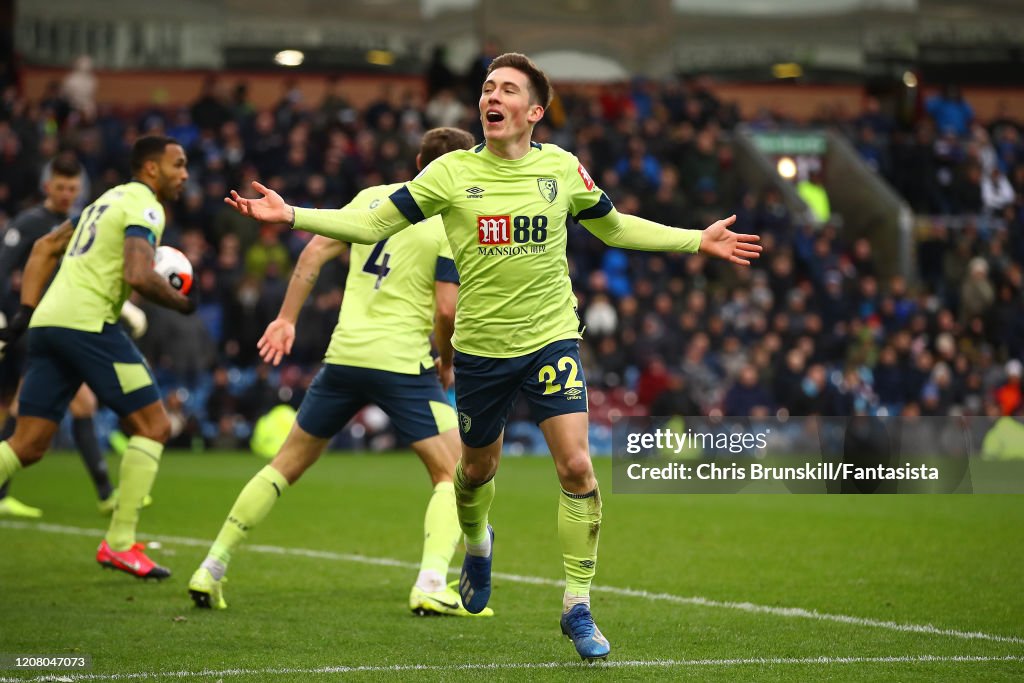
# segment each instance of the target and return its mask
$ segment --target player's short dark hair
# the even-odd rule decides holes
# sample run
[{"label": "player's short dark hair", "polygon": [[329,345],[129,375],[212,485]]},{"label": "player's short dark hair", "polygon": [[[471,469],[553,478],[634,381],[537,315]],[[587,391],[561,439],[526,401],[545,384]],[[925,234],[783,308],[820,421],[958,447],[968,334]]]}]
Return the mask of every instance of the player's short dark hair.
[{"label": "player's short dark hair", "polygon": [[151,135],[138,138],[133,145],[131,153],[130,164],[130,169],[133,174],[140,172],[145,162],[162,156],[167,146],[179,144],[175,139],[167,136]]},{"label": "player's short dark hair", "polygon": [[519,53],[506,53],[497,57],[492,61],[487,70],[488,77],[495,69],[506,67],[514,68],[524,73],[528,78],[533,99],[545,108],[549,107],[553,94],[553,89],[547,75],[526,55]]},{"label": "player's short dark hair", "polygon": [[78,159],[72,155],[68,154],[63,154],[54,158],[50,168],[51,176],[58,176],[70,178],[74,178],[79,177],[82,173],[82,166]]},{"label": "player's short dark hair", "polygon": [[464,130],[448,127],[441,127],[428,130],[422,138],[420,149],[420,163],[424,168],[435,159],[451,151],[471,149],[475,143],[473,136]]}]

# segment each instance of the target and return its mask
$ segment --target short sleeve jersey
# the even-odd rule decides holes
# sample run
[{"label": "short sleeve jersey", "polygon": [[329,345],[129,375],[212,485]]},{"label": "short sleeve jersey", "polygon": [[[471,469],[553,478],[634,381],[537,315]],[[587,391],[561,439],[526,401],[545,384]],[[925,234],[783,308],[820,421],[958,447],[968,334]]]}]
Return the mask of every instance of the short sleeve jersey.
[{"label": "short sleeve jersey", "polygon": [[10,274],[15,270],[23,269],[29,257],[34,243],[60,225],[68,216],[47,210],[42,204],[26,210],[14,218],[0,237],[0,297],[8,292]]},{"label": "short sleeve jersey", "polygon": [[[435,217],[378,243],[369,245],[352,244],[349,270],[338,324],[333,333],[325,358],[327,363],[376,369],[405,374],[421,374],[434,368],[430,352],[429,336],[434,326],[436,281],[459,282],[440,216]],[[368,188],[359,193],[348,206],[357,209],[373,209],[402,185],[396,184]]]},{"label": "short sleeve jersey", "polygon": [[579,338],[580,327],[566,259],[567,219],[600,218],[612,210],[612,204],[599,189],[576,157],[554,145],[532,143],[529,153],[517,160],[508,160],[495,156],[484,146],[449,153],[437,159],[390,198],[406,218],[415,223],[427,216],[441,214],[461,280],[453,344],[460,352],[487,357],[508,358],[528,354],[558,340]]},{"label": "short sleeve jersey", "polygon": [[159,244],[165,225],[164,210],[153,190],[141,182],[132,181],[108,190],[84,210],[77,220],[76,227],[57,274],[32,317],[31,327],[62,327],[91,332],[100,332],[105,323],[116,324],[123,304],[131,292],[124,280],[124,243],[126,235],[144,237],[155,247]]}]

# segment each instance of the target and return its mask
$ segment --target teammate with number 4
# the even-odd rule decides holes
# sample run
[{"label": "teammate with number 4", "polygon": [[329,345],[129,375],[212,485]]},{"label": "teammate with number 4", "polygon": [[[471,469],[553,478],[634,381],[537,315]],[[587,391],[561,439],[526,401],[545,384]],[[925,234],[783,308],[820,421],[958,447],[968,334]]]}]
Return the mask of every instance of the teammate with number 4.
[{"label": "teammate with number 4", "polygon": [[[143,578],[167,578],[171,571],[154,563],[134,539],[140,509],[151,489],[171,426],[151,371],[135,345],[117,323],[122,306],[132,289],[151,301],[186,314],[195,311],[195,302],[176,290],[152,269],[155,249],[164,230],[164,211],[160,202],[177,199],[188,176],[184,150],[174,139],[158,135],[139,138],[131,150],[132,181],[108,190],[82,213],[37,241],[25,269],[21,296],[22,310],[31,314],[28,332],[28,365],[19,397],[20,408],[13,436],[0,443],[0,481],[44,457],[69,401],[84,381],[100,400],[118,414],[130,436],[121,462],[119,496],[108,531],[95,556],[99,564]],[[45,295],[41,293],[63,253],[60,269]]]},{"label": "teammate with number 4", "polygon": [[442,214],[461,281],[454,336],[456,391],[463,447],[455,479],[458,514],[468,547],[459,586],[464,605],[471,613],[484,609],[490,597],[494,534],[488,522],[505,425],[516,395],[521,389],[552,453],[560,485],[558,528],[566,580],[560,626],[583,659],[606,659],[611,645],[596,626],[590,608],[590,586],[595,575],[602,503],[589,455],[586,388],[577,349],[581,332],[566,259],[567,219],[571,217],[610,246],[652,251],[697,252],[743,265],[760,255],[759,237],[731,232],[734,216],[717,222],[702,231],[681,230],[618,213],[575,156],[555,146],[532,143],[532,132],[552,98],[548,77],[526,56],[510,52],[491,62],[478,105],[486,142],[473,149],[443,156],[373,210],[313,210],[290,207],[279,195],[254,182],[263,197],[248,200],[234,192],[225,200],[242,214],[267,222],[291,222],[294,227],[337,239],[367,244],[379,242],[430,216]]},{"label": "teammate with number 4", "polygon": [[[232,553],[251,529],[264,519],[284,490],[316,462],[333,436],[364,406],[374,402],[387,413],[403,441],[409,443],[426,467],[434,488],[424,519],[424,540],[420,571],[409,597],[409,607],[414,613],[471,616],[445,577],[462,534],[456,512],[453,475],[459,452],[456,417],[443,392],[452,382],[452,333],[459,280],[441,218],[433,218],[417,228],[371,245],[352,245],[344,302],[322,367],[302,403],[296,422],[279,452],[241,491],[209,553],[189,582],[189,592],[198,607],[224,609],[223,581]],[[268,327],[258,344],[262,359],[275,365],[291,350],[300,309],[313,288],[323,264],[343,253],[344,243],[317,236],[303,249],[278,316]],[[470,149],[474,142],[469,133],[451,128],[436,128],[425,133],[416,163],[421,168],[449,151]],[[384,202],[401,184],[371,187],[359,193],[348,206],[368,210]],[[440,357],[431,361],[429,336],[433,328]],[[480,615],[494,614],[489,608]]]}]

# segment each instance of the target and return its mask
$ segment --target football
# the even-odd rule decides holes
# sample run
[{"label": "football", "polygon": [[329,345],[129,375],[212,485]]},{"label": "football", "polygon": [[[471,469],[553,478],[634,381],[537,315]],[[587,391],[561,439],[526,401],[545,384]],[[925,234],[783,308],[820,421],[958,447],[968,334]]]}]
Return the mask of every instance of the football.
[{"label": "football", "polygon": [[167,279],[171,286],[178,290],[183,294],[187,294],[192,286],[193,276],[193,268],[187,257],[178,249],[168,246],[159,246],[156,251],[154,262],[154,269],[158,274]]}]

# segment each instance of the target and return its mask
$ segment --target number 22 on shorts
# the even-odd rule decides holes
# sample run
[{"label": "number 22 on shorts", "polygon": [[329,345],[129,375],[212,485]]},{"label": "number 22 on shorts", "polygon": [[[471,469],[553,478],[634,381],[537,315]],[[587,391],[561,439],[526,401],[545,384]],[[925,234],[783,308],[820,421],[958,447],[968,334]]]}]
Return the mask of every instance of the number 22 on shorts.
[{"label": "number 22 on shorts", "polygon": [[[567,391],[573,389],[581,389],[584,383],[578,379],[579,368],[574,358],[568,356],[564,356],[557,361],[558,370],[563,371],[569,370],[564,386],[567,394],[580,395],[579,391],[573,392]],[[537,381],[546,384],[544,395],[556,394],[564,388],[556,382],[558,375],[553,365],[545,365],[540,369]]]}]

